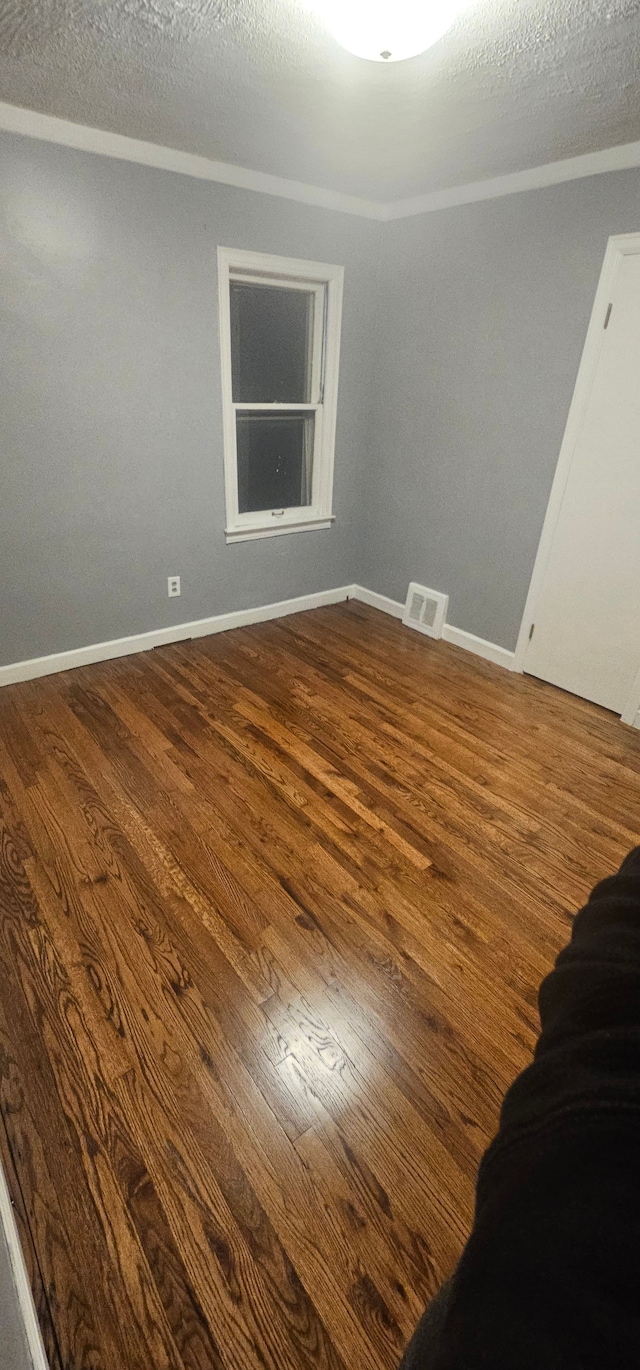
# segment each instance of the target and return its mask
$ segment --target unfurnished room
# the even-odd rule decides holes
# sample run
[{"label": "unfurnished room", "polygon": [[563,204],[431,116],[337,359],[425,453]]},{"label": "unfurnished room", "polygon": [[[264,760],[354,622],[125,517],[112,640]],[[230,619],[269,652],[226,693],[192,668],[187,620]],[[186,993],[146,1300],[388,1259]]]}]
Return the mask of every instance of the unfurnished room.
[{"label": "unfurnished room", "polygon": [[5,0],[0,5],[0,1370],[639,1370],[640,1338],[640,0]]}]

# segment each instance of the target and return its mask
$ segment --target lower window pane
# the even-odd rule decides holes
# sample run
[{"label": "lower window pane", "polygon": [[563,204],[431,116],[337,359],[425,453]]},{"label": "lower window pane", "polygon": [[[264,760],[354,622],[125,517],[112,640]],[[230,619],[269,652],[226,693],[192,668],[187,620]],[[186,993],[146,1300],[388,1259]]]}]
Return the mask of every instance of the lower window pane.
[{"label": "lower window pane", "polygon": [[262,411],[236,412],[236,421],[239,513],[280,509],[310,505],[312,497],[312,473],[315,412],[278,414]]}]

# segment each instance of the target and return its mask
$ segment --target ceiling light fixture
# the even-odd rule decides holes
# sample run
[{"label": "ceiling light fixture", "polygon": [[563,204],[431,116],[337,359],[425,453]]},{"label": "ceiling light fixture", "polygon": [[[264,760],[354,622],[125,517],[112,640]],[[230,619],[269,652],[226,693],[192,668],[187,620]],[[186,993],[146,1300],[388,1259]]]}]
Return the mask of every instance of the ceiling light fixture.
[{"label": "ceiling light fixture", "polygon": [[423,52],[432,45],[449,29],[460,12],[467,8],[470,0],[314,0],[314,7],[338,42],[349,51],[362,58],[380,62],[401,61]]}]

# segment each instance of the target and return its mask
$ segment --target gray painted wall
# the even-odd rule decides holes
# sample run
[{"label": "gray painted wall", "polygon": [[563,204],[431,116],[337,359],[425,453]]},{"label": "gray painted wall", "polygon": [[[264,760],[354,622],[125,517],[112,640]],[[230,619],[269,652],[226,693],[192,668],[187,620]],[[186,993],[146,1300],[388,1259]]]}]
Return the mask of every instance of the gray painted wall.
[{"label": "gray painted wall", "polygon": [[[608,235],[640,229],[640,171],[620,172],[384,225],[4,134],[0,136],[0,376],[0,664],[357,581],[401,601],[411,578],[450,593],[450,622],[509,648],[515,643]],[[218,243],[345,264],[346,272],[337,449],[334,529],[225,546],[215,249]],[[168,574],[182,575],[182,598],[166,598]]]},{"label": "gray painted wall", "polygon": [[629,171],[601,176],[385,224],[385,268],[377,375],[374,478],[369,489],[367,547],[359,580],[371,588],[403,601],[410,579],[450,594],[449,621],[508,648],[514,648],[606,245],[610,234],[640,230],[640,171]]},{"label": "gray painted wall", "polygon": [[[361,475],[371,432],[377,260],[382,226],[361,219],[4,134],[0,138],[0,664],[7,663],[352,582],[362,559]],[[340,263],[346,268],[336,464],[334,529],[233,545],[225,545],[216,265],[217,244]],[[182,575],[182,598],[168,600],[165,580],[170,573]]]}]

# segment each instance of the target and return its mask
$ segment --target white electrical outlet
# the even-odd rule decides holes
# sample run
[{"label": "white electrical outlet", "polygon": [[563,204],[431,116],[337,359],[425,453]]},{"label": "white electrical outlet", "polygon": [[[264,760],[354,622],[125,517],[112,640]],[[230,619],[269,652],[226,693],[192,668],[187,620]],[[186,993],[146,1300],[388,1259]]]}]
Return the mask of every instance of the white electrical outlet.
[{"label": "white electrical outlet", "polygon": [[180,576],[170,576],[168,579],[168,596],[173,597],[180,596],[181,594]]}]

